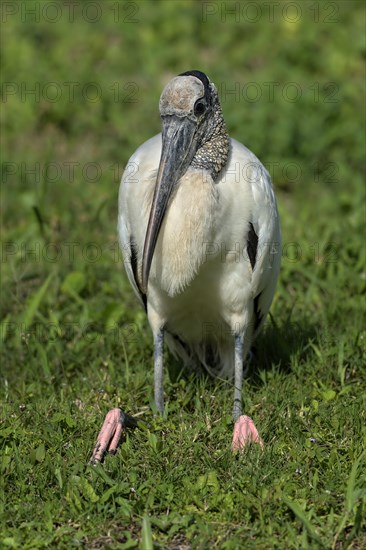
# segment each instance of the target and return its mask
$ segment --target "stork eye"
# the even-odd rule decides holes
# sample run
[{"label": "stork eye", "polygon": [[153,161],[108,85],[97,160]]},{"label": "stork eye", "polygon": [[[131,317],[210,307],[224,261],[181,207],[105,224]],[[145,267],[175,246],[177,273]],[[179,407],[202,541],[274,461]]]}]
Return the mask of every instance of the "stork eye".
[{"label": "stork eye", "polygon": [[195,115],[201,115],[205,112],[206,108],[206,106],[204,102],[200,100],[199,100],[195,103],[194,107],[194,111]]}]

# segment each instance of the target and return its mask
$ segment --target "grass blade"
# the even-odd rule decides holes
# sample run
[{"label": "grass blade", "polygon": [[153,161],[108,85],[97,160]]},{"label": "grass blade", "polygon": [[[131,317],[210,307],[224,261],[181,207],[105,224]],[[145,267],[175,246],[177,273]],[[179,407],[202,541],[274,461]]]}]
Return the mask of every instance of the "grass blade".
[{"label": "grass blade", "polygon": [[55,274],[51,273],[44,282],[41,287],[37,290],[35,294],[31,296],[29,300],[23,315],[22,321],[24,325],[26,331],[32,323],[35,315],[36,314],[45,295],[48,289],[50,283],[54,275]]},{"label": "grass blade", "polygon": [[143,518],[142,525],[142,531],[141,550],[153,550],[153,542],[151,526],[150,522],[149,517],[145,515]]},{"label": "grass blade", "polygon": [[284,496],[283,500],[285,504],[289,507],[297,518],[303,525],[306,529],[310,537],[317,542],[322,546],[323,545],[319,536],[316,532],[305,512],[298,503],[285,497]]},{"label": "grass blade", "polygon": [[351,471],[347,485],[346,494],[346,508],[348,513],[351,513],[355,503],[355,489],[356,477],[359,463],[361,459],[362,454],[354,463],[352,467]]}]

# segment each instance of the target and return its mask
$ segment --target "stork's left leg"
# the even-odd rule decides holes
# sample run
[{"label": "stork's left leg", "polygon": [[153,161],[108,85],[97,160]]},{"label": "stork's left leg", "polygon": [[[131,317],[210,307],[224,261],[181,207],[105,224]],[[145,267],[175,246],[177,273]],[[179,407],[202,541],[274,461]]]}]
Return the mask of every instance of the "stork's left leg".
[{"label": "stork's left leg", "polygon": [[232,450],[235,451],[243,449],[248,443],[252,442],[259,443],[262,449],[264,445],[262,440],[260,437],[253,421],[249,416],[241,415],[242,409],[242,403],[241,398],[243,379],[244,353],[244,335],[235,335],[235,362],[234,366],[235,372],[234,403],[233,410],[233,416],[235,423],[232,444]]}]

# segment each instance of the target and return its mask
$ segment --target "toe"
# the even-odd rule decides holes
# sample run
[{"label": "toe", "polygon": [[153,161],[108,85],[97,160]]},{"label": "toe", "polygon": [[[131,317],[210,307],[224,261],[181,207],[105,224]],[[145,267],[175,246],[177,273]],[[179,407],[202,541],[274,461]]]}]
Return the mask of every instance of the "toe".
[{"label": "toe", "polygon": [[122,438],[124,434],[124,430],[123,423],[119,422],[116,427],[114,434],[111,440],[107,449],[107,453],[108,452],[112,454],[115,454],[117,450]]},{"label": "toe", "polygon": [[232,444],[232,449],[234,452],[242,449],[246,446],[251,443],[256,443],[260,445],[263,450],[264,444],[262,439],[261,439],[253,421],[249,416],[243,415],[237,419],[235,423]]},{"label": "toe", "polygon": [[[117,407],[108,412],[98,436],[96,445],[93,452],[90,463],[95,464],[103,460],[105,452],[110,450],[110,448],[113,444],[111,451],[115,452],[118,446],[119,439],[122,432],[122,427],[120,422],[121,412]],[[118,438],[117,442],[116,433],[119,430]]]}]

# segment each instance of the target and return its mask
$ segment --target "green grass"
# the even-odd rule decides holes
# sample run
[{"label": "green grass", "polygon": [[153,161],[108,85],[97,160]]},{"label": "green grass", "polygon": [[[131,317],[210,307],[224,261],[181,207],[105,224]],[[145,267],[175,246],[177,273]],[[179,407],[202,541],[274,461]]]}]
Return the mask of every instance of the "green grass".
[{"label": "green grass", "polygon": [[[7,16],[2,35],[2,59],[4,84],[1,117],[2,182],[1,425],[1,548],[218,548],[226,550],[244,548],[365,548],[366,484],[365,254],[363,165],[364,159],[364,9],[361,2],[342,2],[302,2],[302,15],[296,23],[289,22],[278,7],[273,23],[265,14],[253,24],[241,10],[238,19],[221,11],[238,3],[209,3],[218,13],[203,17],[207,4],[195,2],[121,3],[118,22],[105,2],[100,21],[88,23],[77,8],[78,19],[70,24],[65,13],[53,24],[51,7],[36,23],[20,11],[26,3],[10,3],[19,13]],[[271,171],[275,186],[282,222],[284,249],[279,285],[265,330],[256,343],[256,356],[242,390],[246,413],[253,417],[265,442],[264,452],[255,446],[234,457],[230,451],[232,386],[226,382],[184,377],[168,355],[165,385],[167,409],[163,419],[153,416],[152,339],[149,326],[127,282],[116,242],[117,195],[120,175],[130,155],[140,143],[159,131],[158,103],[160,92],[171,76],[192,68],[204,70],[218,86],[230,134],[250,147]],[[130,433],[118,453],[94,469],[87,464],[106,411],[119,405],[132,414],[140,414],[149,430]],[[102,93],[96,102],[82,96],[93,81]],[[249,81],[256,84],[263,94],[257,101],[250,101]],[[62,96],[52,102],[50,82],[57,82]],[[68,97],[64,82],[77,82],[74,98]],[[292,102],[291,95],[290,81],[301,89],[301,97]],[[275,83],[273,99],[268,96],[268,82]],[[24,84],[40,92],[25,95]],[[119,85],[119,101],[113,96]]]}]

